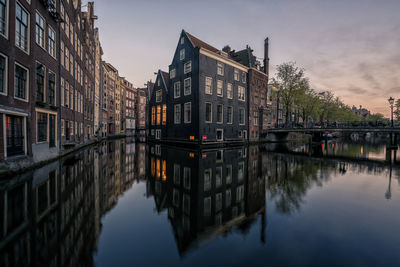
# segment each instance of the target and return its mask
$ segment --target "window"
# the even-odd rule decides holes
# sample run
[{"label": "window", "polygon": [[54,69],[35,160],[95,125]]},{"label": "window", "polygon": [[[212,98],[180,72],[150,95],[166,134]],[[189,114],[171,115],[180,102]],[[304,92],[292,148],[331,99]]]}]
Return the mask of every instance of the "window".
[{"label": "window", "polygon": [[174,123],[176,124],[180,124],[181,122],[181,106],[180,104],[176,104],[174,107]]},{"label": "window", "polygon": [[155,133],[155,137],[156,139],[160,139],[161,137],[161,130],[160,129],[156,129]]},{"label": "window", "polygon": [[24,142],[26,141],[26,137],[24,134],[24,127],[26,127],[26,125],[25,118],[19,116],[7,115],[6,116],[6,137],[7,151],[7,155],[8,157],[18,155],[25,154],[26,152],[24,148]]},{"label": "window", "polygon": [[176,69],[172,69],[170,72],[170,79],[172,79],[176,77]]},{"label": "window", "polygon": [[184,104],[184,123],[191,123],[191,102],[189,102]]},{"label": "window", "polygon": [[164,124],[165,126],[167,119],[167,108],[166,104],[164,104],[162,110],[162,124]]},{"label": "window", "polygon": [[216,200],[215,205],[216,211],[220,211],[222,208],[222,193],[217,193],[216,196]]},{"label": "window", "polygon": [[217,80],[217,96],[223,96],[223,81],[221,80]]},{"label": "window", "polygon": [[157,125],[160,125],[161,119],[161,107],[159,104],[157,107]]},{"label": "window", "polygon": [[45,23],[43,18],[40,14],[36,12],[36,18],[35,35],[36,43],[42,47],[44,48],[44,25]]},{"label": "window", "polygon": [[8,33],[8,16],[7,18],[8,13],[7,8],[8,0],[0,0],[0,34],[6,37],[7,37]]},{"label": "window", "polygon": [[184,37],[181,37],[180,42],[181,45],[184,44]]},{"label": "window", "polygon": [[[7,94],[7,79],[8,59],[4,56],[1,53],[0,56],[0,94]],[[1,8],[1,4],[0,6]],[[1,3],[1,0],[0,1]]]},{"label": "window", "polygon": [[55,88],[55,84],[56,80],[55,73],[51,72],[49,72],[48,75],[48,102],[49,104],[54,106],[56,102],[55,101],[55,92],[56,92]]},{"label": "window", "polygon": [[234,70],[234,79],[235,81],[239,81],[239,70],[235,69]]},{"label": "window", "polygon": [[231,184],[232,182],[232,165],[228,165],[226,168],[226,184]]},{"label": "window", "polygon": [[187,77],[184,81],[184,95],[187,96],[185,95],[190,95],[191,93],[191,78],[189,77],[188,79]]},{"label": "window", "polygon": [[175,82],[174,85],[174,98],[179,98],[180,96],[181,91],[180,90],[180,82]]},{"label": "window", "polygon": [[224,74],[224,64],[220,62],[218,62],[217,65],[217,74],[223,76]]},{"label": "window", "polygon": [[174,164],[174,180],[173,180],[175,185],[179,185],[180,183],[180,165],[176,164]]},{"label": "window", "polygon": [[16,30],[15,43],[17,47],[28,53],[29,27],[28,22],[29,24],[29,15],[19,3],[17,3],[16,6],[16,26],[15,24]]},{"label": "window", "polygon": [[223,141],[223,129],[217,129],[216,132],[216,139],[219,141]]},{"label": "window", "polygon": [[217,107],[217,123],[223,123],[223,106],[222,104],[218,104]]},{"label": "window", "polygon": [[208,94],[212,94],[212,78],[210,77],[205,77],[205,93]]},{"label": "window", "polygon": [[25,68],[18,64],[15,64],[15,75],[14,90],[14,94],[15,98],[23,99],[24,100],[28,100],[28,69]]},{"label": "window", "polygon": [[258,115],[259,116],[258,112],[256,111],[253,113],[254,117],[253,115],[254,119],[253,117],[254,121],[254,126],[258,126],[259,119]]},{"label": "window", "polygon": [[61,48],[61,54],[60,52],[61,56],[61,64],[64,68],[65,66],[65,56],[64,58],[65,52],[64,53],[65,49],[65,46],[63,41],[61,41],[61,46],[60,44]]},{"label": "window", "polygon": [[238,99],[242,101],[245,101],[245,87],[239,86],[238,87]]},{"label": "window", "polygon": [[50,27],[48,27],[48,38],[47,49],[48,51],[51,56],[56,57],[55,52],[55,36],[55,31]]},{"label": "window", "polygon": [[242,82],[245,83],[246,83],[246,73],[244,72],[242,72]]},{"label": "window", "polygon": [[191,169],[188,167],[184,167],[183,180],[183,182],[184,188],[189,190],[191,186]]},{"label": "window", "polygon": [[206,102],[205,105],[206,105],[205,108],[205,122],[207,123],[211,123],[212,121],[212,103]]},{"label": "window", "polygon": [[232,124],[233,122],[233,108],[232,106],[228,106],[227,109],[227,122],[228,124]]},{"label": "window", "polygon": [[183,60],[185,57],[185,49],[181,49],[180,52],[180,60]]},{"label": "window", "polygon": [[37,115],[37,142],[46,142],[47,140],[47,125],[48,119],[47,121],[48,114],[38,112]]},{"label": "window", "polygon": [[232,198],[231,194],[231,190],[229,188],[227,191],[226,189],[225,198],[225,205],[226,207],[230,207],[231,203],[231,196]]},{"label": "window", "polygon": [[37,101],[44,102],[45,102],[45,94],[44,96],[45,88],[45,67],[40,63],[36,63],[36,75],[37,93]]},{"label": "window", "polygon": [[233,88],[231,83],[228,83],[227,86],[227,98],[229,99],[233,99]]},{"label": "window", "polygon": [[216,167],[216,188],[219,188],[222,184],[222,167],[220,166],[218,167]]},{"label": "window", "polygon": [[190,73],[192,70],[192,63],[193,62],[189,61],[185,63],[184,66],[184,74]]},{"label": "window", "polygon": [[243,162],[239,162],[238,165],[238,181],[242,181],[244,177],[244,162],[242,161]]},{"label": "window", "polygon": [[245,109],[243,108],[239,108],[239,123],[240,125],[244,125],[245,123]]},{"label": "window", "polygon": [[211,197],[208,197],[204,198],[204,216],[210,216],[211,214]]},{"label": "window", "polygon": [[162,90],[157,90],[156,93],[156,102],[161,102],[162,100]]},{"label": "window", "polygon": [[152,118],[152,125],[155,125],[156,116],[155,107],[152,107],[152,114],[151,112]]},{"label": "window", "polygon": [[236,202],[239,202],[243,200],[244,198],[244,185],[241,185],[237,187],[236,198]]},{"label": "window", "polygon": [[204,172],[204,191],[209,191],[211,189],[211,185],[212,175],[211,169],[206,169]]}]

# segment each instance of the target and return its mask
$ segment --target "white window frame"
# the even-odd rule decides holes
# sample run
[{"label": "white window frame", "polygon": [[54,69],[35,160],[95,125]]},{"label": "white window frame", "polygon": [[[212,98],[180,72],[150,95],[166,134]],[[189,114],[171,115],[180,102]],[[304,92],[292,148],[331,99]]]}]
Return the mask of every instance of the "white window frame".
[{"label": "white window frame", "polygon": [[[174,105],[174,124],[180,124],[181,122],[181,104],[178,104]],[[179,110],[179,119],[177,116],[177,110]]]},{"label": "white window frame", "polygon": [[16,65],[17,65],[22,68],[26,70],[27,71],[26,88],[26,99],[20,98],[15,95],[16,93],[15,86],[16,86],[14,81],[14,99],[17,99],[21,101],[28,102],[29,102],[29,96],[30,90],[29,86],[30,82],[30,76],[29,78],[30,72],[29,74],[29,69],[24,66],[16,61],[15,60],[14,69],[14,80],[15,78],[15,73]]},{"label": "white window frame", "polygon": [[175,69],[171,69],[170,74],[170,79],[172,79],[176,77],[176,69],[174,68]]},{"label": "white window frame", "polygon": [[[227,106],[227,124],[233,124],[233,106]],[[229,118],[229,114],[228,109],[231,109],[231,113]]]},{"label": "white window frame", "polygon": [[217,80],[217,96],[222,97],[223,97],[223,88],[224,90],[223,86],[224,88],[223,84],[223,80]]},{"label": "white window frame", "polygon": [[155,139],[159,139],[157,140],[161,139],[161,129],[156,129],[155,132]]},{"label": "white window frame", "polygon": [[239,81],[240,77],[240,75],[239,70],[235,68],[234,71],[234,79],[235,81]]},{"label": "white window frame", "polygon": [[[188,103],[184,103],[184,123],[191,123],[192,110],[191,107],[191,102],[186,102]],[[190,113],[190,118],[186,118],[186,114],[187,108],[189,109]]]},{"label": "white window frame", "polygon": [[180,51],[180,60],[184,60],[185,58],[185,48],[182,48]]},{"label": "white window frame", "polygon": [[217,74],[221,76],[224,76],[224,64],[221,62],[217,62]]},{"label": "white window frame", "polygon": [[[174,84],[174,98],[179,98],[181,96],[180,81],[176,82]],[[176,93],[179,92],[179,94]]]},{"label": "white window frame", "polygon": [[238,100],[241,101],[246,101],[246,91],[245,87],[241,86],[238,86]]},{"label": "white window frame", "polygon": [[[191,77],[187,77],[189,78],[184,79],[184,95],[187,96],[185,95],[190,95],[191,93]],[[186,83],[190,84],[189,85],[187,88]],[[188,91],[186,90],[188,87]]]},{"label": "white window frame", "polygon": [[[205,102],[205,123],[212,123],[212,102]],[[207,104],[209,104],[211,108],[210,109],[210,119],[211,120],[207,121]]]},{"label": "white window frame", "polygon": [[[35,40],[36,44],[40,46],[41,48],[45,49],[46,41],[46,21],[44,17],[42,16],[38,10],[36,10],[35,15]],[[38,34],[37,29],[38,22],[37,21],[37,16],[42,19],[43,25],[43,29],[42,27],[43,33],[42,31],[43,36],[42,37],[42,41],[43,43],[41,44],[38,42],[37,37]]]},{"label": "white window frame", "polygon": [[[245,121],[246,117],[245,108],[239,108],[239,115],[238,113],[239,117],[239,125],[245,125],[246,123],[246,119]],[[240,111],[243,110],[243,121],[244,119],[243,123],[241,122],[240,117]]]},{"label": "white window frame", "polygon": [[0,52],[0,56],[2,56],[5,60],[5,68],[4,73],[5,71],[4,76],[5,76],[3,80],[4,82],[4,92],[0,92],[0,95],[8,95],[8,57],[5,55],[1,53]]},{"label": "white window frame", "polygon": [[[213,91],[213,81],[212,77],[210,77],[206,76],[205,79],[205,94],[207,94],[212,95]],[[210,85],[209,83],[209,89],[210,89],[209,91],[207,90],[208,86],[207,84],[209,81]]]},{"label": "white window frame", "polygon": [[[219,124],[223,124],[224,118],[224,113],[223,108],[224,110],[224,105],[222,104],[217,104],[217,118],[216,123]],[[221,107],[221,119],[219,122],[218,112],[218,108]]]},{"label": "white window frame", "polygon": [[242,75],[242,83],[246,83],[247,78],[246,77],[246,72],[242,72],[241,77]]},{"label": "white window frame", "polygon": [[[219,141],[223,141],[224,139],[224,130],[220,128],[216,129],[216,140]],[[221,138],[218,138],[218,132],[219,132],[223,133],[221,134]]]},{"label": "white window frame", "polygon": [[[17,13],[15,13],[15,46],[19,49],[23,51],[25,53],[29,55],[30,53],[30,17],[31,15],[25,7],[18,1],[16,1],[16,5],[19,5],[27,14],[27,23],[28,21],[27,30],[27,45],[26,50],[25,50],[17,45],[17,36],[16,32],[17,28],[17,24],[16,19],[17,21],[16,14]],[[16,12],[16,8],[15,6],[15,12]]]},{"label": "white window frame", "polygon": [[157,90],[156,93],[156,101],[157,103],[162,102],[162,90],[160,89],[161,90]]},{"label": "white window frame", "polygon": [[227,83],[227,98],[229,99],[233,99],[233,87],[232,83]]},{"label": "white window frame", "polygon": [[192,70],[192,61],[187,61],[189,62],[184,63],[184,74],[190,73]]},{"label": "white window frame", "polygon": [[4,33],[0,33],[0,36],[2,36],[7,39],[8,39],[9,31],[9,0],[5,0],[5,10],[4,27],[4,31],[5,31]]}]

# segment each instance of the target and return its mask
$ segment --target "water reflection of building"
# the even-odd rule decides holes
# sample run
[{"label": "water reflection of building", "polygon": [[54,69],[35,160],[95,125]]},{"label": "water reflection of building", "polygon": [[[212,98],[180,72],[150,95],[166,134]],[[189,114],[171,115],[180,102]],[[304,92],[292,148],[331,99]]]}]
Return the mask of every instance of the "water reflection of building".
[{"label": "water reflection of building", "polygon": [[148,148],[148,171],[149,175],[147,196],[153,195],[158,211],[168,210],[168,217],[173,228],[177,246],[181,255],[202,243],[227,232],[234,228],[245,234],[252,223],[256,221],[258,214],[262,215],[261,239],[264,243],[265,213],[265,181],[261,174],[262,159],[256,147],[207,151],[178,149],[155,145]]},{"label": "water reflection of building", "polygon": [[137,174],[134,163],[135,151],[142,150],[137,145],[123,141],[104,142],[95,148],[87,149],[37,170],[1,183],[0,188],[0,266],[72,266],[77,265],[90,266],[94,265],[92,254],[96,249],[99,235],[101,231],[101,217],[111,209],[117,202],[119,196],[125,191],[130,188]]}]

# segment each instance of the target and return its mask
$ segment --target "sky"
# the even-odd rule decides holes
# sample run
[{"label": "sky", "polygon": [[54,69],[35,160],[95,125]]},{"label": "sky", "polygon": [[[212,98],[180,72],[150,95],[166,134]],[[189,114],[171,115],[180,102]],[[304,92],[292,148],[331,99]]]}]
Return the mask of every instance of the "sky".
[{"label": "sky", "polygon": [[387,100],[390,96],[400,99],[400,0],[195,0],[95,0],[95,11],[99,18],[96,23],[99,28],[102,47],[104,52],[103,59],[115,66],[119,71],[120,76],[125,77],[137,87],[143,86],[146,81],[155,79],[154,73],[159,69],[167,71],[178,43],[179,35],[183,29],[202,40],[219,49],[228,44],[235,50],[243,49],[249,44],[258,58],[263,58],[263,41],[268,36],[270,41],[270,73],[274,76],[276,65],[286,62],[295,62],[297,66],[304,68],[313,88],[318,91],[331,90],[348,105],[362,106],[370,110],[389,116],[390,111]]}]

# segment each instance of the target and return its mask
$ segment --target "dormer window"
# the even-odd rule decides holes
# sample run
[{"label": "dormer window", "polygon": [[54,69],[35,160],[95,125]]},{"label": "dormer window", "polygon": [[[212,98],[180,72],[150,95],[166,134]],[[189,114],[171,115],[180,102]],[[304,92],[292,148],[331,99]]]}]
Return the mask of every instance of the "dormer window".
[{"label": "dormer window", "polygon": [[184,37],[181,37],[180,42],[181,45],[185,44],[184,43]]},{"label": "dormer window", "polygon": [[180,60],[183,60],[185,57],[185,49],[181,49],[180,52]]}]

